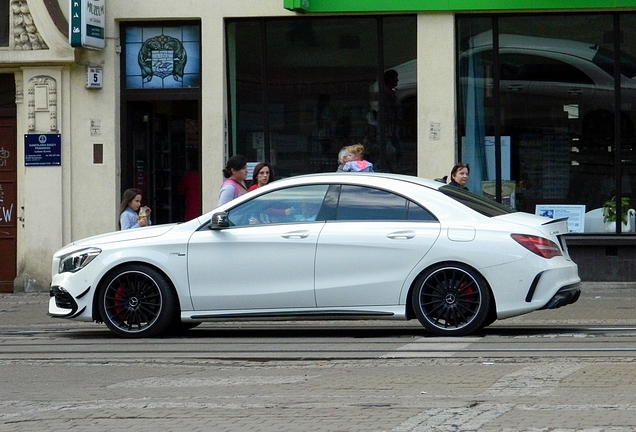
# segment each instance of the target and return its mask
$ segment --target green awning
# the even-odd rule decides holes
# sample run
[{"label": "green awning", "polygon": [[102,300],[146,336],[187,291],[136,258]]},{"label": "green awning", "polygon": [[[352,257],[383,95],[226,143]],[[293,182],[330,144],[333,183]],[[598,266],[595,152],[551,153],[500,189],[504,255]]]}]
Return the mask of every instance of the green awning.
[{"label": "green awning", "polygon": [[560,10],[623,9],[636,8],[636,0],[434,0],[299,0],[283,0],[285,9],[306,13],[381,13],[443,11],[455,12],[468,11],[519,11]]}]

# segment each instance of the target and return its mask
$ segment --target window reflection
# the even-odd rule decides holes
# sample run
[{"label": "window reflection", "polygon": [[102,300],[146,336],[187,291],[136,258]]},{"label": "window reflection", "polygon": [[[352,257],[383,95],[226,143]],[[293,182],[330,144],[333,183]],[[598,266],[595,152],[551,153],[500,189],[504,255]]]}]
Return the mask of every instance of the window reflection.
[{"label": "window reflection", "polygon": [[337,213],[337,220],[376,220],[380,221],[387,220],[416,220],[431,221],[436,219],[431,214],[416,204],[402,197],[389,192],[367,187],[344,185],[341,189]]},{"label": "window reflection", "polygon": [[[412,15],[384,17],[302,17],[290,19],[231,20],[227,25],[228,61],[231,121],[231,153],[245,154],[250,161],[270,161],[279,177],[318,172],[336,171],[338,153],[343,146],[361,143],[365,146],[367,160],[373,162],[378,171],[395,171],[416,174],[416,138],[417,134],[415,65],[416,51],[416,18]],[[377,93],[383,70],[394,68],[404,68],[404,85],[396,91],[401,103],[399,141],[394,143],[394,157],[399,149],[400,162],[390,164],[386,156],[387,138],[378,129],[389,119],[378,114]]]},{"label": "window reflection", "polygon": [[[471,164],[472,191],[482,194],[482,182],[491,180],[515,182],[516,208],[533,213],[536,204],[584,204],[588,211],[602,207],[605,202],[618,194],[629,197],[631,208],[636,202],[632,197],[633,183],[636,179],[634,148],[636,144],[634,98],[636,92],[635,67],[636,40],[625,30],[636,21],[633,14],[551,14],[538,16],[458,17],[461,114],[459,128],[463,135],[462,160]],[[486,152],[483,144],[489,137],[501,143],[501,152]],[[618,64],[621,75],[620,100],[613,77]],[[499,165],[501,176],[495,179],[490,167]],[[511,152],[504,151],[504,143],[510,143]],[[499,51],[492,52],[496,42]],[[616,21],[622,28],[613,28]],[[510,179],[503,177],[509,172]]]},{"label": "window reflection", "polygon": [[328,185],[313,185],[285,189],[276,191],[259,196],[230,210],[227,215],[231,226],[261,225],[265,224],[311,222],[319,220],[319,212],[328,188]]}]

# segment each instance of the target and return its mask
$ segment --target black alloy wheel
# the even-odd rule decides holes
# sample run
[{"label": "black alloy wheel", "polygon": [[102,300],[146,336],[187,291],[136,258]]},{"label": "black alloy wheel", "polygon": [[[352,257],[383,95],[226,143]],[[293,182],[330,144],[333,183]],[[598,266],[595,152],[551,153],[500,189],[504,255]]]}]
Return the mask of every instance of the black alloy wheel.
[{"label": "black alloy wheel", "polygon": [[151,337],[163,334],[178,316],[176,295],[171,285],[163,275],[151,267],[131,264],[120,268],[108,277],[99,295],[99,307],[102,318],[111,331],[122,337]]},{"label": "black alloy wheel", "polygon": [[412,294],[412,305],[420,323],[433,334],[441,336],[461,336],[471,334],[483,327],[490,314],[491,302],[491,293],[484,279],[473,270],[463,264],[446,264],[433,267],[417,279]]}]

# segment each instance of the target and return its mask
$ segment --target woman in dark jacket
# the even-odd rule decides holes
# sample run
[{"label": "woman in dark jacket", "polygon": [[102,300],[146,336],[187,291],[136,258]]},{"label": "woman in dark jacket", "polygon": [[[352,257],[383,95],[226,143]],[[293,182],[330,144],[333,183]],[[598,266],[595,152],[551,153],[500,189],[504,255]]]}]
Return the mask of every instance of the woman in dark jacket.
[{"label": "woman in dark jacket", "polygon": [[453,167],[451,171],[451,180],[449,184],[453,186],[468,190],[466,186],[469,178],[469,165],[464,163],[459,162]]}]

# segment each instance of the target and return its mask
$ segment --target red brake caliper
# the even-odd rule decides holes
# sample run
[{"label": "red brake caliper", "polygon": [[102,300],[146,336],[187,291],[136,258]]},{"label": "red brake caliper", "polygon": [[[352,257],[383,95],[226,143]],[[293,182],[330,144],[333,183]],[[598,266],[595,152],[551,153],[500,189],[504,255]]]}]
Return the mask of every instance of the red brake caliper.
[{"label": "red brake caliper", "polygon": [[116,316],[120,315],[124,311],[125,301],[125,290],[122,286],[118,286],[114,291],[115,291],[113,303],[113,308]]}]

